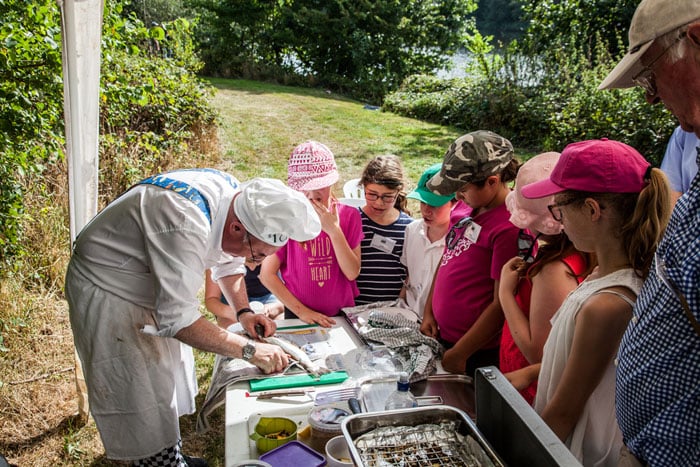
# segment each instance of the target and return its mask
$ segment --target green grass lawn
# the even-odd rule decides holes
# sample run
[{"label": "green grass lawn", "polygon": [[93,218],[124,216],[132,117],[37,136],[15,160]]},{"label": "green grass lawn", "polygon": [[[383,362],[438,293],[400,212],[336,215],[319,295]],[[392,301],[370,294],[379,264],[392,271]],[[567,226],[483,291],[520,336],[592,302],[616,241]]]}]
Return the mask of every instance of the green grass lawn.
[{"label": "green grass lawn", "polygon": [[[222,147],[223,167],[244,180],[254,176],[272,177],[286,180],[286,164],[293,147],[307,140],[316,140],[325,144],[334,152],[341,176],[334,192],[341,197],[342,182],[359,177],[367,161],[381,154],[396,154],[402,159],[409,188],[414,187],[423,170],[433,163],[440,161],[452,141],[467,131],[456,128],[437,125],[376,110],[365,109],[364,104],[316,89],[298,88],[244,80],[210,79],[211,84],[217,89],[211,101],[220,113],[220,139]],[[515,153],[522,161],[523,155]]]}]

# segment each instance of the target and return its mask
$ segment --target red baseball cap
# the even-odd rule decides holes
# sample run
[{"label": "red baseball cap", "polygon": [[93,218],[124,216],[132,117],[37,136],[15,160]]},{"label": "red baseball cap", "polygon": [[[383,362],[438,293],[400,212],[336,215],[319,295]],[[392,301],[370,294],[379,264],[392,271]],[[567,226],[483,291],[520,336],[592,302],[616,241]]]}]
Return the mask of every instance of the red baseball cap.
[{"label": "red baseball cap", "polygon": [[603,138],[598,140],[590,140],[573,143],[566,146],[561,155],[549,178],[523,187],[521,193],[526,198],[541,198],[569,190],[581,191],[595,193],[638,193],[649,183],[645,178],[647,171],[651,165],[639,152],[630,146],[620,142]]}]

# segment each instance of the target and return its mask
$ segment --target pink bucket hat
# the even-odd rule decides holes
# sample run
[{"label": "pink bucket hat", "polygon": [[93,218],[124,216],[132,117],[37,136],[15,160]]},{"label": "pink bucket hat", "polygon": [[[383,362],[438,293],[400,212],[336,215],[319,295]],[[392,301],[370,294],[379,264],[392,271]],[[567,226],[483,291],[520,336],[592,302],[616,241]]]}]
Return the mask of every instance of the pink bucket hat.
[{"label": "pink bucket hat", "polygon": [[561,155],[556,152],[548,152],[536,156],[528,160],[519,169],[514,188],[507,196],[505,201],[507,209],[511,213],[510,222],[518,228],[536,231],[546,235],[555,235],[560,233],[563,227],[561,223],[554,220],[546,206],[554,203],[554,196],[535,199],[529,199],[522,196],[522,188],[527,185],[548,179]]},{"label": "pink bucket hat", "polygon": [[321,143],[314,141],[308,141],[297,146],[293,151],[290,157],[288,165],[288,186],[293,189],[299,191],[310,191],[325,188],[333,185],[338,181],[339,175],[333,154],[330,149]]},{"label": "pink bucket hat", "polygon": [[590,140],[569,144],[563,151],[549,178],[523,187],[522,194],[525,198],[540,198],[556,194],[567,190],[571,190],[595,193],[639,193],[648,183],[648,171],[651,165],[637,150],[623,143],[604,138],[599,140]]}]

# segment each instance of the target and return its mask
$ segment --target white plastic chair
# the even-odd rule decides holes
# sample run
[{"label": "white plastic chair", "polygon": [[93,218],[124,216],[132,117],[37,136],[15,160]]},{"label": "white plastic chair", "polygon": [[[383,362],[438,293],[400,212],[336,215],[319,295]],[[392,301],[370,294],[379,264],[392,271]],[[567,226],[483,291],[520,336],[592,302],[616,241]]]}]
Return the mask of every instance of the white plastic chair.
[{"label": "white plastic chair", "polygon": [[359,184],[360,180],[359,178],[355,178],[347,181],[343,186],[343,190],[345,198],[364,199],[364,194],[362,186]]},{"label": "white plastic chair", "polygon": [[344,204],[356,207],[361,207],[365,205],[364,192],[362,187],[359,183],[360,179],[356,178],[347,181],[343,187],[344,198],[339,199],[338,201]]}]

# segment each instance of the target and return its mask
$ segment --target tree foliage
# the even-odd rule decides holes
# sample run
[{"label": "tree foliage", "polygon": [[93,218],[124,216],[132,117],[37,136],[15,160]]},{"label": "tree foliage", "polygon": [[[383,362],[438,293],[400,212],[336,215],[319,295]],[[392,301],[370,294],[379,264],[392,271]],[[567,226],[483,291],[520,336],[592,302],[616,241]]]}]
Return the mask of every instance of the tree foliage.
[{"label": "tree foliage", "polygon": [[478,8],[475,13],[476,25],[480,33],[488,36],[492,36],[496,42],[506,44],[513,40],[521,37],[526,29],[527,23],[522,19],[523,13],[521,0],[478,0]]},{"label": "tree foliage", "polygon": [[599,46],[607,50],[611,55],[616,56],[624,49],[627,41],[626,33],[639,0],[522,0],[523,6],[524,18],[529,24],[522,48],[529,54],[548,55],[556,50],[579,51],[591,57]]},{"label": "tree foliage", "polygon": [[184,0],[131,0],[124,4],[124,13],[127,17],[132,14],[148,27],[170,22],[180,18],[185,18],[189,17],[189,12],[187,4]]},{"label": "tree foliage", "polygon": [[[123,16],[123,0],[108,0],[105,5],[103,31],[100,94],[100,165],[102,180],[102,196],[108,199],[143,173],[164,167],[177,151],[189,150],[188,145],[215,117],[206,99],[208,88],[195,76],[201,65],[194,52],[192,26],[188,21],[179,19],[149,29],[133,15]],[[28,244],[23,236],[23,223],[30,220],[24,209],[26,192],[50,193],[42,185],[42,172],[64,163],[63,81],[62,74],[60,12],[56,0],[0,0],[0,180],[0,265],[9,266],[24,254]]]},{"label": "tree foliage", "polygon": [[[619,48],[629,20],[614,35],[606,26],[599,31],[590,24],[571,24],[579,18],[597,18],[600,24],[609,25],[621,12],[621,4],[591,6],[591,2],[548,2],[531,2],[528,8],[540,16],[532,22],[527,34],[538,45],[513,43],[499,54],[493,54],[489,39],[475,33],[468,43],[473,58],[467,78],[442,82],[432,77],[411,77],[404,82],[399,91],[388,95],[384,102],[384,109],[407,115],[456,126],[469,131],[480,128],[493,130],[511,139],[516,146],[530,148],[535,151],[552,150],[561,151],[565,145],[578,140],[607,137],[625,142],[637,148],[653,163],[658,164],[663,156],[664,148],[676,122],[662,106],[649,106],[640,89],[600,91],[596,88],[619,59]],[[613,42],[619,47],[609,47]]]},{"label": "tree foliage", "polygon": [[16,0],[0,0],[0,142],[0,264],[5,263],[5,259],[18,253],[21,248],[21,224],[25,214],[23,203],[23,182],[30,171],[41,170],[42,166],[61,157],[63,121],[63,94],[61,75],[60,23],[54,2],[47,0],[28,2]]},{"label": "tree foliage", "polygon": [[468,17],[476,7],[475,0],[445,0],[438,2],[430,0],[354,0],[297,0],[230,2],[223,0],[201,0],[199,5],[203,10],[199,37],[207,72],[229,76],[258,77],[265,74],[295,78],[307,76],[310,82],[368,99],[377,101],[389,90],[396,88],[405,77],[414,73],[426,73],[442,67],[450,54],[457,50],[462,43],[464,33],[474,25]]}]

